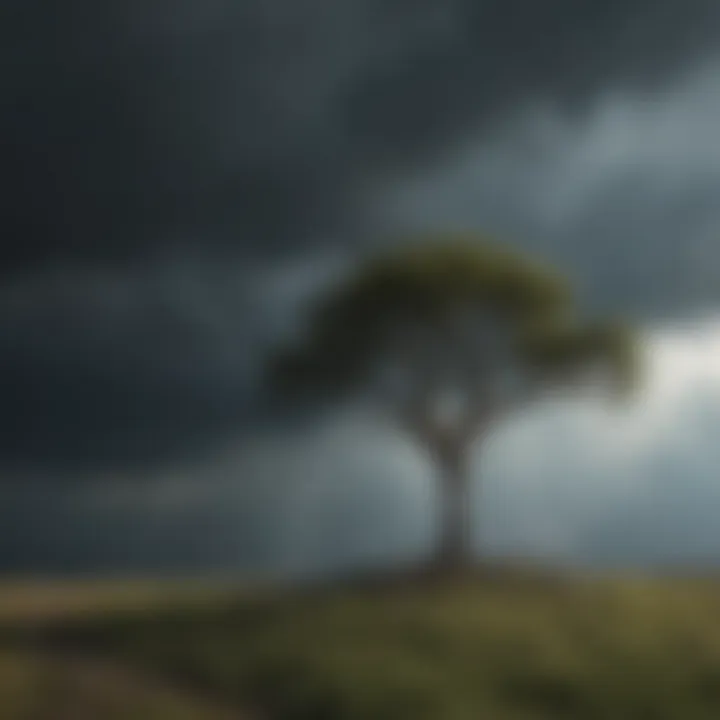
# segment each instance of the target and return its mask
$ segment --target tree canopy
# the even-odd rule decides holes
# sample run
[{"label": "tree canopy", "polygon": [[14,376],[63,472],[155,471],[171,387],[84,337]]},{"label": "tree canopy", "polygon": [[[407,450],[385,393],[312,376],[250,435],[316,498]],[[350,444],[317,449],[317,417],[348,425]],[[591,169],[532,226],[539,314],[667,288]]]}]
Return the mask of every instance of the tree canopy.
[{"label": "tree canopy", "polygon": [[598,369],[622,396],[635,385],[637,364],[633,332],[625,324],[609,322],[584,323],[576,316],[570,284],[557,271],[506,247],[469,236],[425,240],[416,244],[392,249],[372,257],[319,298],[312,311],[303,341],[278,353],[271,364],[270,379],[277,393],[310,397],[340,397],[366,390],[390,369],[416,377],[433,375],[445,382],[463,386],[480,382],[486,386],[522,377],[523,387],[541,388],[585,378]]}]

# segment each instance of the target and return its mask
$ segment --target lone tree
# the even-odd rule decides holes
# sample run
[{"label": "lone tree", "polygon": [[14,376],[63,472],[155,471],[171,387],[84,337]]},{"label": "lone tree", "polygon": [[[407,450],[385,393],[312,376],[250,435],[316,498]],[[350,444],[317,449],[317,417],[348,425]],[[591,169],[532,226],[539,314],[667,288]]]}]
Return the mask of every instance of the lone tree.
[{"label": "lone tree", "polygon": [[471,452],[509,412],[524,406],[546,393],[596,383],[612,397],[624,397],[632,387],[636,369],[633,336],[625,327],[610,323],[581,324],[574,318],[570,291],[565,280],[549,268],[504,248],[474,239],[447,239],[443,242],[420,243],[375,256],[321,297],[313,310],[304,339],[277,350],[269,365],[271,388],[285,399],[305,395],[307,400],[326,401],[358,394],[383,402],[394,419],[427,454],[437,468],[442,515],[437,561],[442,569],[457,569],[471,562],[469,510],[469,464]]}]

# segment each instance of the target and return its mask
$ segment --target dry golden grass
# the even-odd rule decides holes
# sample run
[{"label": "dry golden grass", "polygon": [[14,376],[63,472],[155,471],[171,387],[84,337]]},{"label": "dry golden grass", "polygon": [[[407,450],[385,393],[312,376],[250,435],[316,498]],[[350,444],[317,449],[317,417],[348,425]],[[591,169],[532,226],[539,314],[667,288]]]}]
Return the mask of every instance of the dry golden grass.
[{"label": "dry golden grass", "polygon": [[242,588],[238,582],[224,579],[202,580],[160,580],[129,578],[125,579],[49,580],[7,580],[0,582],[0,624],[54,621],[86,615],[135,610],[143,612],[169,605],[200,605],[239,594]]}]

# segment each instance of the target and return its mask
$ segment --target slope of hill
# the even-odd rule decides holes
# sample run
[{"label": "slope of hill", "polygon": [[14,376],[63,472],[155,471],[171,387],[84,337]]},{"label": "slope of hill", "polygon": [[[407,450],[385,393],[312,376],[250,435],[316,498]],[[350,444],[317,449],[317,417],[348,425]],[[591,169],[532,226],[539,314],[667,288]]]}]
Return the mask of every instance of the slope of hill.
[{"label": "slope of hill", "polygon": [[[53,667],[82,676],[96,667],[110,685],[120,682],[124,701],[162,697],[167,706],[132,711],[136,714],[70,714],[74,720],[100,717],[216,720],[221,717],[258,717],[281,720],[473,720],[606,719],[707,720],[720,718],[720,584],[710,580],[621,578],[596,580],[500,572],[434,582],[431,578],[408,577],[238,596],[216,592],[208,601],[101,612],[32,623],[14,631],[6,625],[0,662],[0,717],[12,720],[28,717],[59,720],[66,716],[11,714],[5,706],[9,686],[14,688],[13,707],[21,707],[28,676],[28,656],[45,663],[43,697],[51,696]],[[98,701],[112,709],[112,691]],[[64,684],[55,680],[55,693]]]}]

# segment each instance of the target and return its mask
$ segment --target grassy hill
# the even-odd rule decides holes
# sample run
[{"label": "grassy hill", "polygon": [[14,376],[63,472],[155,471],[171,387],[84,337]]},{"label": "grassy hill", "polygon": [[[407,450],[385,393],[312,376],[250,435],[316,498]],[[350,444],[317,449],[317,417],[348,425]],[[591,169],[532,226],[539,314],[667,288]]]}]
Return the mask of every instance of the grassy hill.
[{"label": "grassy hill", "polygon": [[41,612],[19,625],[0,598],[0,717],[4,720],[178,719],[261,718],[284,720],[532,720],[566,718],[596,720],[716,720],[720,715],[720,584],[710,580],[621,578],[592,580],[511,571],[475,574],[443,582],[424,577],[395,577],[292,590],[238,594],[233,588],[211,588],[183,599],[178,587],[155,593],[144,606],[103,602],[95,613],[87,602],[81,612],[44,617]]}]

